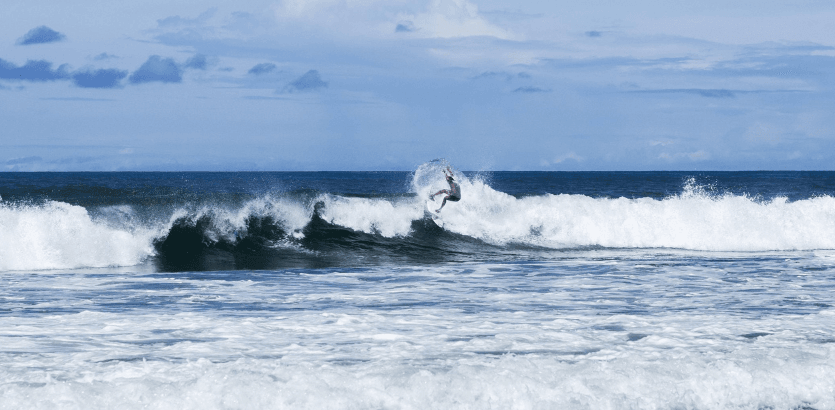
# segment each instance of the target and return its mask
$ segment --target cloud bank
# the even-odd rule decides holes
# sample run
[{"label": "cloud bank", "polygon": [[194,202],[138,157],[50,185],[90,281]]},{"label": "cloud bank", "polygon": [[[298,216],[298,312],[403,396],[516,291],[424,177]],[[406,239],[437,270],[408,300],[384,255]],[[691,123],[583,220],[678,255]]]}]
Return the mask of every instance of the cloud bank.
[{"label": "cloud bank", "polygon": [[24,65],[19,67],[14,64],[4,60],[0,59],[0,79],[38,82],[62,80],[70,78],[68,71],[68,67],[66,64],[59,66],[57,70],[52,70],[52,63],[44,60],[29,60]]},{"label": "cloud bank", "polygon": [[[114,68],[101,69],[85,68],[70,73],[69,64],[62,64],[57,69],[53,69],[53,63],[45,60],[28,60],[24,65],[20,66],[0,58],[0,80],[40,82],[70,80],[77,86],[83,88],[119,88],[123,79],[128,76],[128,71]],[[184,68],[206,70],[209,65],[207,56],[200,54],[196,54],[180,66],[171,58],[163,58],[157,55],[150,56],[129,78],[130,84],[140,84],[152,82],[175,83],[181,83]],[[306,79],[298,84],[299,90],[307,88],[316,88],[316,82],[310,79]],[[110,58],[108,55],[102,58],[96,56],[95,60]]]}]

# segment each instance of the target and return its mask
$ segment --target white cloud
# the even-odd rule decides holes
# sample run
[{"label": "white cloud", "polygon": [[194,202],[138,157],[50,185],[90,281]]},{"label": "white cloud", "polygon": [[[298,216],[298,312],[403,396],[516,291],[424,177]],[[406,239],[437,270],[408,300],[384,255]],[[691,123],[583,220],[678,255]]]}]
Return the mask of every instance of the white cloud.
[{"label": "white cloud", "polygon": [[319,19],[338,12],[343,12],[350,10],[378,8],[386,4],[380,0],[282,0],[276,7],[276,16],[280,19]]},{"label": "white cloud", "polygon": [[487,36],[505,39],[512,38],[510,32],[489,22],[480,14],[476,5],[466,0],[436,0],[424,1],[416,6],[414,2],[373,0],[283,0],[274,8],[276,18],[280,21],[297,21],[320,26],[332,31],[387,37],[396,36],[406,36],[414,38],[452,38],[476,36]]},{"label": "white cloud", "polygon": [[450,38],[476,36],[487,36],[505,39],[513,38],[511,33],[489,22],[480,14],[476,5],[465,0],[433,0],[425,11],[413,15],[403,14],[399,16],[399,20],[411,22],[415,28],[414,35],[421,37]]}]

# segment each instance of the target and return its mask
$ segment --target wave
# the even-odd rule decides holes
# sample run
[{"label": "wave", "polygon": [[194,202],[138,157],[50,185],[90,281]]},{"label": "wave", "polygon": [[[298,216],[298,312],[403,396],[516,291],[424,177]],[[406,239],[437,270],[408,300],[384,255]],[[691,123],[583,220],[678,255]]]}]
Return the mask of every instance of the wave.
[{"label": "wave", "polygon": [[516,197],[493,189],[486,177],[456,172],[463,194],[461,201],[447,204],[440,215],[444,228],[437,227],[424,207],[428,194],[446,187],[438,162],[420,166],[411,177],[410,195],[369,197],[303,192],[261,196],[230,204],[208,202],[140,210],[140,204],[90,208],[50,200],[40,204],[0,204],[0,270],[69,269],[87,267],[132,266],[149,262],[161,270],[273,269],[288,267],[324,267],[395,263],[421,264],[473,260],[537,259],[564,249],[605,248],[670,248],[703,251],[753,251],[835,249],[835,198],[823,196],[793,201],[781,196],[767,199],[735,194],[716,195],[692,179],[683,185],[681,193],[664,198],[598,198],[582,195],[551,194]]},{"label": "wave", "polygon": [[108,223],[93,220],[85,208],[60,202],[50,201],[41,205],[22,205],[0,204],[0,270],[34,270],[91,267],[128,266],[138,264],[153,253],[152,241],[159,232],[140,227],[114,226]]},{"label": "wave", "polygon": [[784,197],[776,197],[768,200],[733,194],[714,195],[691,179],[685,185],[682,193],[663,199],[592,198],[584,195],[547,195],[518,198],[493,190],[488,185],[478,182],[467,185],[467,196],[456,206],[444,210],[445,229],[496,244],[517,243],[533,244],[550,248],[566,248],[590,246],[617,248],[673,248],[709,251],[746,251],[832,249],[835,245],[835,198],[825,196],[790,202]]}]

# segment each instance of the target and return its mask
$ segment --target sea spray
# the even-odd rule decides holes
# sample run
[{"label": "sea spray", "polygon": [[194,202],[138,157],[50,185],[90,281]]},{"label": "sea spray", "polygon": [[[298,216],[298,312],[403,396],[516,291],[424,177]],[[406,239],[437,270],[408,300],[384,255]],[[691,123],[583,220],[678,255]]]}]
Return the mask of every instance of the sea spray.
[{"label": "sea spray", "polygon": [[51,201],[41,205],[0,205],[0,271],[11,270],[21,270],[119,266],[129,266],[138,264],[153,253],[152,240],[157,233],[150,229],[136,229],[114,228],[103,222],[94,220],[83,207]]},{"label": "sea spray", "polygon": [[496,244],[514,243],[541,246],[557,249],[596,246],[619,248],[671,248],[720,251],[748,251],[826,249],[835,248],[835,198],[824,196],[790,202],[784,197],[762,200],[734,194],[714,195],[696,185],[687,185],[681,194],[662,199],[593,198],[583,195],[542,195],[517,198],[494,190],[480,181],[462,183],[463,200],[444,210],[445,229]]}]

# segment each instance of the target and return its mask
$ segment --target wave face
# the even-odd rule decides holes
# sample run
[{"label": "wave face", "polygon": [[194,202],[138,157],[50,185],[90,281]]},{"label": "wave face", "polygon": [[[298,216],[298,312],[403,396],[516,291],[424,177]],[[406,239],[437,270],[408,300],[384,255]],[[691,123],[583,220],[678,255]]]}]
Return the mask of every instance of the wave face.
[{"label": "wave face", "polygon": [[668,248],[701,251],[751,251],[835,249],[835,183],[832,173],[529,173],[455,173],[462,189],[462,201],[447,204],[439,215],[444,227],[439,227],[426,210],[426,197],[446,187],[440,163],[427,163],[408,173],[98,174],[10,174],[0,179],[0,271],[148,265],[163,271],[352,266],[388,264],[425,264],[480,260],[536,260],[557,257],[566,250],[609,248]]}]

